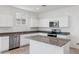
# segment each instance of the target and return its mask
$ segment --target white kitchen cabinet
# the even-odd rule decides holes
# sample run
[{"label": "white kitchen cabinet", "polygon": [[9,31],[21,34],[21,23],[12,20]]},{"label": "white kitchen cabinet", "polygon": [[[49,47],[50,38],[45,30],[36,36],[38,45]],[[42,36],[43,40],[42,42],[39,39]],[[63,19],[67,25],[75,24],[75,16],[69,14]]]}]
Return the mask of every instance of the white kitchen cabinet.
[{"label": "white kitchen cabinet", "polygon": [[59,19],[59,27],[68,27],[69,25],[69,17],[67,16],[62,16],[58,17]]},{"label": "white kitchen cabinet", "polygon": [[22,34],[24,35],[20,35],[20,46],[28,45],[29,43],[29,39],[27,38],[27,34]]},{"label": "white kitchen cabinet", "polygon": [[49,27],[49,20],[48,19],[40,18],[39,21],[39,27]]},{"label": "white kitchen cabinet", "polygon": [[10,15],[6,15],[2,14],[4,15],[0,15],[0,27],[12,27],[13,25],[13,17]]},{"label": "white kitchen cabinet", "polygon": [[28,16],[26,14],[22,13],[16,13],[16,25],[24,25],[22,26],[27,25]]},{"label": "white kitchen cabinet", "polygon": [[16,13],[16,19],[21,19],[21,15],[22,17],[21,13]]},{"label": "white kitchen cabinet", "polygon": [[52,16],[52,18],[48,21],[51,22],[55,22],[59,21],[59,27],[68,27],[69,25],[69,16]]},{"label": "white kitchen cabinet", "polygon": [[38,21],[37,17],[31,17],[30,20],[30,27],[38,27]]},{"label": "white kitchen cabinet", "polygon": [[70,39],[70,35],[57,35],[57,38],[69,39]]},{"label": "white kitchen cabinet", "polygon": [[52,22],[54,22],[59,21],[59,17],[57,16],[52,16],[49,21]]},{"label": "white kitchen cabinet", "polygon": [[5,51],[9,49],[9,36],[2,36],[4,37],[0,37],[0,52],[1,52]]}]

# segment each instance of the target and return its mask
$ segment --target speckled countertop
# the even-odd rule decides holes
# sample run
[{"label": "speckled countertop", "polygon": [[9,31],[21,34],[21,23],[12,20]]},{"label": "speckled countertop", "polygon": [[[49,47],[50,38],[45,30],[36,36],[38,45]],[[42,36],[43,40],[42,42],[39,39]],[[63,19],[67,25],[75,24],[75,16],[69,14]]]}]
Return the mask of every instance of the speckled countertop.
[{"label": "speckled countertop", "polygon": [[30,39],[42,42],[49,44],[54,45],[61,47],[68,43],[70,40],[68,39],[64,39],[52,37],[46,36],[37,35],[35,36],[27,37]]}]

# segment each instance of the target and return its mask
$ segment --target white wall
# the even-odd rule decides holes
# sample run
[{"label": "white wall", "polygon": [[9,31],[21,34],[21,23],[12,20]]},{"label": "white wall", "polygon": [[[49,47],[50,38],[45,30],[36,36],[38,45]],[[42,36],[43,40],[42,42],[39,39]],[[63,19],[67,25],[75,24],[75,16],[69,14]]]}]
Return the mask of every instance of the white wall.
[{"label": "white wall", "polygon": [[[71,46],[75,48],[79,48],[79,45],[76,45],[76,43],[79,43],[79,6],[72,6],[74,7],[63,8],[58,10],[52,11],[45,13],[40,14],[39,17],[47,18],[50,19],[54,16],[61,16],[59,15],[64,16],[62,15],[67,16],[69,16],[69,27],[65,28],[61,28],[63,32],[64,31],[70,32],[71,39],[72,41],[71,42]],[[44,28],[46,29],[42,28],[43,29],[39,28],[42,30],[50,30],[50,28],[46,28],[48,29]]]},{"label": "white wall", "polygon": [[14,19],[13,20],[13,27],[9,28],[8,27],[4,28],[1,28],[0,26],[0,33],[3,32],[10,32],[14,31],[12,32],[21,31],[27,31],[32,30],[29,26],[28,24],[27,26],[25,25],[26,26],[18,25],[17,27],[16,22],[16,13],[22,13],[28,16],[29,17],[37,17],[37,14],[36,14],[32,12],[27,11],[20,9],[9,6],[2,6],[1,4],[0,9],[0,14],[7,14],[12,15]]}]

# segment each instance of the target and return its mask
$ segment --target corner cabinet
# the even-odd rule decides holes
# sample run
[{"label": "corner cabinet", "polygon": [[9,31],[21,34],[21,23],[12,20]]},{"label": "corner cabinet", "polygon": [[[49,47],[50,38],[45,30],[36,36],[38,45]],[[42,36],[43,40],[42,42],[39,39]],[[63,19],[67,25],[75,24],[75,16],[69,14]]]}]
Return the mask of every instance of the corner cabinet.
[{"label": "corner cabinet", "polygon": [[0,16],[0,27],[12,27],[13,25],[13,17],[10,15],[3,14],[1,15]]}]

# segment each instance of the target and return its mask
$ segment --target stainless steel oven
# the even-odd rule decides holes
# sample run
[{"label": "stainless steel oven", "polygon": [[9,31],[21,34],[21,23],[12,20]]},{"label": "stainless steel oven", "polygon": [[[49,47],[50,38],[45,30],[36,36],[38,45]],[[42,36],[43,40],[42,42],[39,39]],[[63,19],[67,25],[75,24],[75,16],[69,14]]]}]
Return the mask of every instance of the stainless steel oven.
[{"label": "stainless steel oven", "polygon": [[50,21],[49,23],[49,27],[51,27],[55,28],[59,27],[59,21]]},{"label": "stainless steel oven", "polygon": [[57,34],[61,32],[61,29],[52,29],[52,30],[49,34],[48,32],[48,36],[53,37],[57,37]]}]

